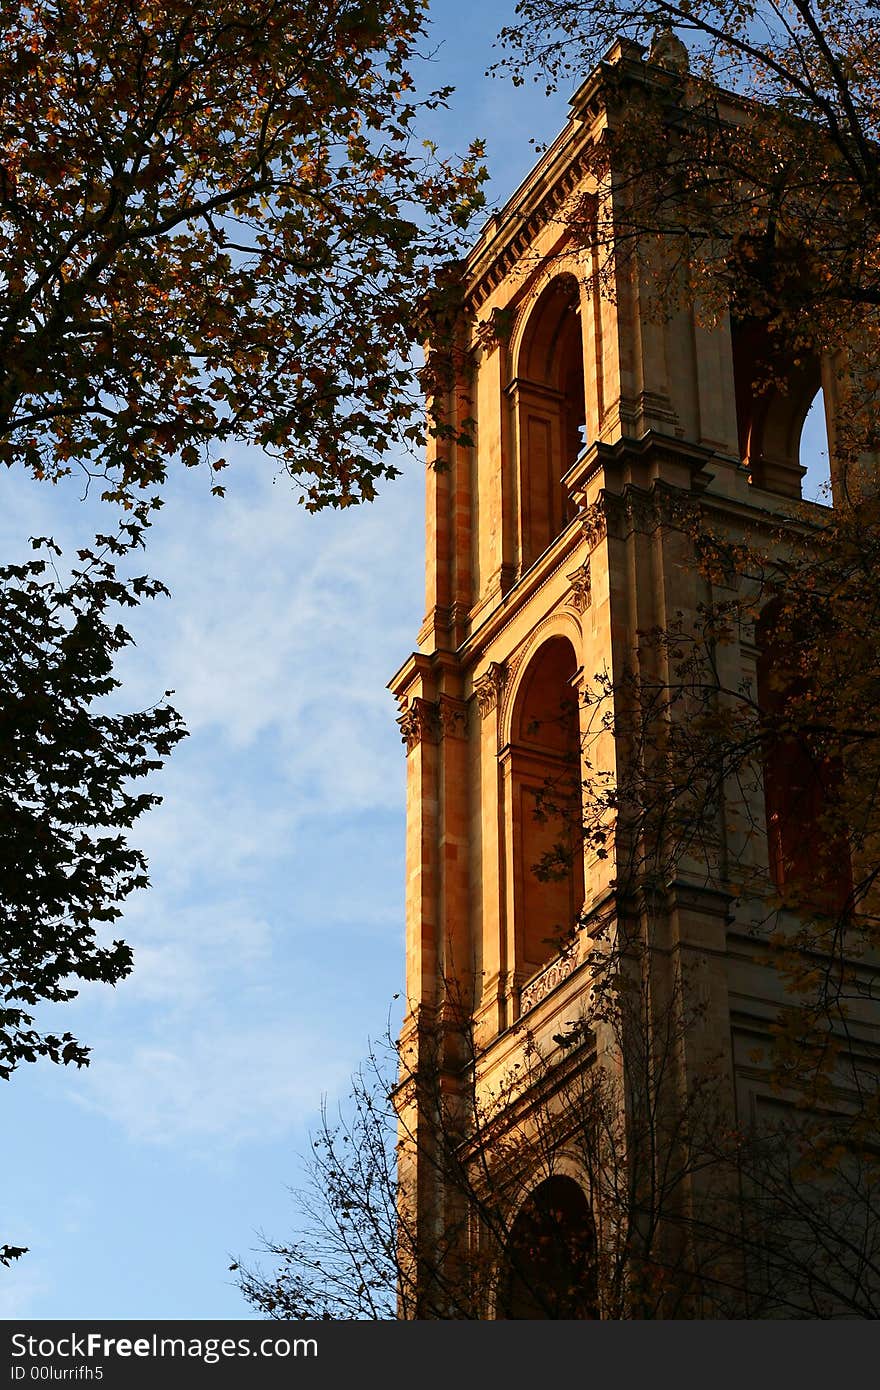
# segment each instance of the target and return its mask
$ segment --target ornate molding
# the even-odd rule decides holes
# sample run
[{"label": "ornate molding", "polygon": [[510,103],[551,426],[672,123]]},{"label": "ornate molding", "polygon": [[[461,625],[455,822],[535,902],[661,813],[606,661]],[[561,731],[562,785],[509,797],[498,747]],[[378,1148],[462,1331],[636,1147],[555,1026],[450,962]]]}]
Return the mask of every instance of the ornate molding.
[{"label": "ornate molding", "polygon": [[484,719],[499,706],[509,675],[507,666],[496,662],[492,662],[484,675],[474,682],[473,690],[477,699],[480,716]]},{"label": "ornate molding", "polygon": [[465,702],[449,695],[444,694],[439,697],[438,708],[439,733],[441,737],[454,737],[465,738],[467,733],[467,706]]},{"label": "ornate molding", "polygon": [[569,582],[571,590],[571,595],[568,602],[579,614],[583,614],[591,603],[591,576],[589,558],[585,563],[566,577]]},{"label": "ornate molding", "polygon": [[520,999],[520,1017],[539,1003],[553,990],[573,973],[580,963],[578,948],[574,946],[548,964],[522,988]]},{"label": "ornate molding", "polygon": [[590,552],[607,538],[622,539],[633,530],[649,535],[664,526],[677,523],[676,502],[665,485],[655,484],[648,490],[628,483],[621,494],[604,490],[594,503],[583,511],[579,519],[581,532]]},{"label": "ornate molding", "polygon": [[665,493],[655,487],[648,493],[629,485],[625,490],[620,520],[625,522],[627,530],[634,530],[644,534],[652,534],[670,520],[669,500]]},{"label": "ornate molding", "polygon": [[[590,139],[580,124],[570,132],[568,150],[557,152],[548,188],[541,194],[537,194],[537,184],[534,180],[529,195],[537,201],[525,213],[522,204],[513,211],[507,207],[489,221],[480,241],[468,259],[472,277],[465,302],[475,315],[492,292],[510,273],[519,268],[522,261],[532,251],[540,230],[553,220],[581,188],[589,172],[589,153]],[[581,149],[571,150],[571,142],[580,142]]]},{"label": "ornate molding", "polygon": [[608,535],[608,520],[605,499],[601,498],[587,508],[580,518],[580,525],[581,533],[590,551],[594,550]]},{"label": "ornate molding", "polygon": [[401,703],[401,712],[397,720],[408,754],[422,741],[436,743],[443,737],[465,737],[467,732],[467,706],[465,702],[444,694],[435,702],[419,697]]},{"label": "ornate molding", "polygon": [[439,712],[436,704],[421,697],[416,697],[411,701],[401,701],[401,713],[397,720],[401,733],[401,737],[409,754],[423,740],[436,742],[439,735]]}]

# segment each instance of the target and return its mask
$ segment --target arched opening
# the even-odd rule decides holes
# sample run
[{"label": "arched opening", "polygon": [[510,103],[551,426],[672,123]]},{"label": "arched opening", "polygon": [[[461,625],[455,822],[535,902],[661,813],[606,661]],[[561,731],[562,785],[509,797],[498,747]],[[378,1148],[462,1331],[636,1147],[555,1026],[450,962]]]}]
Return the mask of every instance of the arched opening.
[{"label": "arched opening", "polygon": [[570,1178],[557,1176],[545,1181],[531,1193],[512,1225],[498,1300],[498,1317],[506,1319],[591,1319],[597,1317],[596,1241],[594,1224],[588,1202],[580,1186]]},{"label": "arched opening", "polygon": [[809,688],[798,658],[798,635],[790,622],[783,632],[776,603],[766,607],[757,626],[757,697],[763,724],[763,779],[770,876],[783,902],[796,908],[836,914],[844,909],[852,895],[851,857],[846,835],[836,812],[841,802],[842,769],[839,760],[819,752],[799,715],[799,706]]},{"label": "arched opening", "polygon": [[799,461],[803,470],[802,495],[806,500],[832,505],[829,440],[825,395],[821,387],[814,397],[805,417],[799,443]]},{"label": "arched opening", "polygon": [[561,480],[582,450],[585,421],[584,371],[578,284],[573,275],[561,275],[544,289],[529,317],[519,351],[515,377],[510,387],[515,411],[518,471],[520,568],[525,570],[563,530],[569,518],[569,502]]},{"label": "arched opening", "polygon": [[560,952],[582,913],[584,894],[582,796],[577,697],[571,683],[577,666],[574,649],[566,637],[554,637],[545,642],[532,660],[523,679],[514,709],[510,750],[514,869],[514,911],[517,974],[521,981],[529,977]]},{"label": "arched opening", "polygon": [[753,484],[768,490],[798,499],[802,494],[802,478],[806,470],[801,458],[802,432],[810,407],[821,387],[821,371],[818,356],[805,352],[794,355],[786,349],[764,320],[735,320],[732,324],[733,366],[740,456]]}]

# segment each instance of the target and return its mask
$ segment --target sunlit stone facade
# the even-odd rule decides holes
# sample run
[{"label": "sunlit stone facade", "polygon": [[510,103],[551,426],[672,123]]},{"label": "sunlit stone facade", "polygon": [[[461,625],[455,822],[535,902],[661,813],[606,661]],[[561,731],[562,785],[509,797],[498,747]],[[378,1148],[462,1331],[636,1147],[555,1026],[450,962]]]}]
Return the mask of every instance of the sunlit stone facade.
[{"label": "sunlit stone facade", "polygon": [[[649,312],[645,260],[628,262],[611,295],[600,293],[594,252],[568,243],[565,213],[585,193],[584,152],[607,126],[606,77],[618,65],[644,66],[639,53],[621,44],[573,97],[569,122],[504,208],[490,220],[463,268],[464,290],[475,326],[461,347],[468,366],[445,405],[447,420],[474,419],[473,447],[435,448],[442,465],[427,472],[426,613],[416,649],[392,680],[407,757],[407,1014],[402,1037],[404,1078],[398,1099],[406,1135],[402,1163],[428,1243],[444,1218],[443,1177],[418,1149],[427,1122],[412,1078],[428,1035],[451,1007],[469,1015],[478,1052],[478,1085],[488,1085],[514,1063],[526,1026],[550,1053],[584,1000],[594,925],[630,908],[616,902],[617,863],[579,845],[566,872],[542,883],[532,870],[559,832],[552,818],[535,817],[536,795],[549,779],[580,777],[579,759],[588,737],[592,763],[615,769],[612,735],[597,736],[583,694],[598,672],[618,676],[633,659],[639,632],[662,626],[720,596],[689,560],[687,543],[663,522],[676,498],[699,499],[707,516],[731,534],[774,535],[800,493],[799,428],[823,376],[833,438],[834,382],[826,364],[807,364],[777,400],[752,401],[747,380],[749,345],[733,334],[728,317],[708,326],[693,309],[662,316]],[[667,886],[652,927],[669,975],[700,995],[700,1017],[676,1053],[683,1084],[709,1066],[720,1077],[722,1104],[731,1118],[753,1114],[771,1093],[757,1053],[778,999],[778,981],[762,962],[747,914],[697,859],[690,859]],[[755,635],[744,630],[722,656],[731,685],[757,680]],[[740,871],[767,880],[767,835],[758,835],[733,848]],[[589,1181],[562,1152],[558,1170],[590,1196]],[[440,1059],[451,1090],[457,1085],[455,1059]],[[600,1035],[578,1064],[592,1066],[603,1045]],[[764,802],[757,791],[750,821],[760,826]],[[494,338],[478,326],[503,325]]]}]

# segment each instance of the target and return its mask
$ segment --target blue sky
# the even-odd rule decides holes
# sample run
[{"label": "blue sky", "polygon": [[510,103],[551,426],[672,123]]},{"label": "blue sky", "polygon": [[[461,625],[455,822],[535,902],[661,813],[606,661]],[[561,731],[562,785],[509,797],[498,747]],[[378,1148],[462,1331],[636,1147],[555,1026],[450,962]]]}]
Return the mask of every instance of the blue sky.
[{"label": "blue sky", "polygon": [[[170,686],[191,732],[158,781],[165,803],[141,824],[136,840],[149,854],[152,888],[131,903],[123,927],[137,954],[134,974],[116,989],[89,987],[56,1020],[92,1043],[93,1065],[79,1074],[44,1064],[22,1068],[3,1089],[3,1172],[0,1238],[32,1247],[23,1261],[0,1275],[0,1316],[43,1318],[215,1318],[251,1316],[226,1268],[231,1254],[248,1258],[262,1230],[281,1238],[291,1222],[290,1195],[322,1096],[341,1097],[371,1035],[381,1034],[403,971],[403,751],[386,682],[412,648],[423,613],[423,467],[412,460],[373,506],[309,518],[263,456],[243,451],[231,459],[226,500],[211,499],[205,475],[177,477],[150,541],[146,569],[168,582],[173,598],[149,605],[131,625],[138,641],[120,668],[128,707],[143,708]],[[508,8],[437,0],[432,9],[439,42],[430,81],[457,84],[453,107],[429,128],[449,149],[486,135],[495,197],[503,201],[533,162],[529,138],[547,139],[564,123],[565,100],[484,78],[492,37]],[[51,533],[68,549],[92,535],[94,516],[75,483],[52,489],[11,474],[3,478],[0,555],[21,555],[27,535]]]},{"label": "blue sky", "polygon": [[[141,823],[134,840],[149,854],[152,888],[131,901],[122,930],[137,954],[134,974],[116,989],[89,987],[55,1019],[93,1045],[92,1065],[79,1073],[45,1064],[23,1067],[3,1089],[3,1171],[0,1237],[31,1248],[12,1270],[0,1270],[0,1318],[250,1317],[227,1269],[230,1253],[247,1257],[261,1229],[280,1238],[290,1225],[290,1195],[322,1097],[342,1096],[371,1036],[381,1035],[403,971],[404,755],[386,682],[412,648],[423,614],[423,465],[413,460],[373,506],[310,518],[264,457],[244,451],[231,459],[226,500],[211,499],[208,479],[197,472],[177,478],[150,541],[145,568],[168,583],[173,598],[154,602],[130,623],[137,642],[121,666],[127,708],[142,708],[172,686],[190,732],[157,782],[164,804]],[[449,34],[429,69],[431,85],[457,84],[453,107],[425,129],[449,149],[486,135],[496,197],[504,199],[532,163],[529,136],[550,137],[564,120],[565,102],[484,79],[492,38],[507,9],[437,0],[433,12],[437,40]],[[24,554],[28,535],[51,533],[69,551],[94,533],[95,509],[81,503],[79,483],[53,488],[8,473],[3,479],[0,552],[6,560]]]}]

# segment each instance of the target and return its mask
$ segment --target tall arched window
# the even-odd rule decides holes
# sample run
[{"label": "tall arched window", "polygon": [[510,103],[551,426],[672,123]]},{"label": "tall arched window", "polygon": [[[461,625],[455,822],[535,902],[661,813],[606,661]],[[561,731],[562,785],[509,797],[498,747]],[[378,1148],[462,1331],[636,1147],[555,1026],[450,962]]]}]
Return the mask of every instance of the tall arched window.
[{"label": "tall arched window", "polygon": [[571,683],[577,666],[574,649],[566,637],[553,637],[543,644],[530,663],[520,686],[514,709],[510,750],[510,786],[513,842],[515,950],[518,978],[525,979],[556,955],[581,915],[584,896],[582,798],[577,699]]},{"label": "tall arched window", "polygon": [[574,1180],[564,1176],[555,1176],[543,1182],[531,1194],[518,1214],[511,1230],[499,1292],[497,1314],[504,1319],[588,1319],[597,1317],[596,1237],[592,1215],[584,1192]]},{"label": "tall arched window", "polygon": [[564,528],[569,519],[568,500],[561,479],[580,454],[585,417],[584,373],[578,283],[572,274],[555,278],[540,296],[529,317],[517,356],[516,374],[510,388],[515,413],[518,495],[520,569],[528,568]]}]

